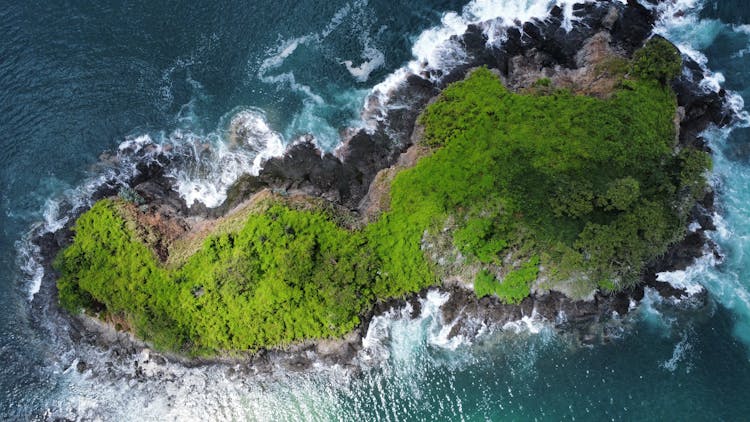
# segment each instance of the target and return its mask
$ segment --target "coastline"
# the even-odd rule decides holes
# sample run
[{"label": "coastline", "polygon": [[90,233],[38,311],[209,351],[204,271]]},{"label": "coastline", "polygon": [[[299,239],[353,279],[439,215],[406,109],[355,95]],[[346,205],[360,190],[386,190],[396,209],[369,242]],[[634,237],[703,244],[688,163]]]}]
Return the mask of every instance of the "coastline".
[{"label": "coastline", "polygon": [[[383,127],[372,135],[362,130],[353,136],[336,154],[322,154],[309,142],[296,143],[284,156],[268,160],[260,175],[241,178],[230,191],[229,199],[217,209],[208,209],[199,205],[188,208],[174,190],[160,165],[145,166],[129,184],[153,205],[169,214],[183,218],[207,219],[224,215],[244,201],[248,194],[266,188],[289,194],[299,193],[326,199],[360,214],[365,214],[362,204],[366,204],[371,183],[379,172],[395,164],[414,141],[414,136],[401,137],[402,142],[393,145],[385,134],[388,128]],[[456,320],[451,315],[465,316],[471,313],[466,307],[474,307],[478,316],[501,325],[513,318],[528,316],[537,308],[537,314],[549,320],[563,309],[568,319],[582,322],[598,320],[614,312],[627,311],[631,300],[639,301],[643,293],[640,287],[634,291],[613,296],[596,296],[593,301],[572,301],[556,293],[535,295],[519,305],[500,305],[497,299],[472,300],[471,296],[462,298],[460,290],[451,289],[451,298],[442,311],[448,320]],[[704,93],[700,88],[700,68],[689,60],[684,66],[692,75],[691,79],[683,76],[674,87],[685,116],[680,123],[680,143],[705,146],[697,135],[710,124],[727,124],[728,116],[723,110],[721,95]],[[713,196],[708,194],[701,205],[692,212],[700,227],[650,268],[643,280],[650,286],[655,286],[666,295],[681,296],[680,292],[656,281],[656,273],[683,269],[712,247],[703,232],[712,229]],[[538,58],[528,52],[560,47],[549,40],[562,23],[561,14],[553,10],[552,19],[543,23],[523,25],[525,39],[518,33],[517,55],[506,54],[506,68],[510,74],[515,60],[532,66]],[[415,77],[408,80],[400,96],[417,98],[422,107],[411,108],[388,124],[414,134],[416,117],[440,88],[426,79]],[[50,263],[58,248],[71,239],[67,227],[38,241],[45,257],[46,285],[54,284]],[[473,68],[493,60],[502,74],[502,60],[478,50],[474,52],[475,62],[442,77],[442,81],[460,80]],[[423,292],[406,299],[379,304],[363,320],[358,337],[363,337],[372,318],[406,302],[415,303]],[[336,349],[334,361],[345,362],[359,340],[355,338],[328,349]],[[604,29],[611,9],[605,11],[596,8],[582,11],[593,22],[599,22]],[[267,353],[274,354],[303,355],[323,343],[314,343],[292,347],[284,352],[272,351]],[[461,40],[469,49],[479,44],[477,28],[471,26]],[[643,10],[633,7],[626,10],[618,19],[644,19]],[[620,33],[622,49],[636,46],[635,35]],[[629,26],[626,22],[616,20],[609,25],[622,31]],[[561,51],[576,51],[575,42],[583,43],[591,37],[584,37],[579,40],[557,42],[570,42],[575,44]],[[115,189],[99,191],[94,197],[105,197],[117,194]],[[570,64],[571,56],[556,59],[555,66]],[[83,332],[92,330],[83,323],[79,329]],[[253,362],[262,358],[262,354],[249,358]],[[631,28],[642,29],[643,25],[632,24]],[[456,334],[462,330],[461,325],[455,325]],[[587,29],[596,34],[596,25]],[[511,35],[509,44],[513,46],[515,37]],[[306,365],[300,361],[298,367],[302,368]]]}]

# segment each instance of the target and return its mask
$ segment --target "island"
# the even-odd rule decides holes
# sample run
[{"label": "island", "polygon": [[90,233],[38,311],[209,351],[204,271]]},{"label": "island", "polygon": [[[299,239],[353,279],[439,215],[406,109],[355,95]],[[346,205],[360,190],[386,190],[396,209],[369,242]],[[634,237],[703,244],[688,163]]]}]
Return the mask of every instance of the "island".
[{"label": "island", "polygon": [[[433,286],[452,291],[473,305],[444,310],[452,321],[461,312],[504,309],[506,319],[522,314],[534,303],[545,302],[558,313],[566,302],[585,313],[627,312],[630,295],[684,255],[694,259],[705,245],[706,237],[687,228],[697,218],[702,218],[701,230],[712,228],[706,217],[713,196],[705,178],[711,167],[710,151],[696,134],[709,124],[721,122],[721,97],[699,89],[695,62],[684,62],[675,45],[649,32],[654,19],[640,6],[615,4],[583,11],[592,21],[585,34],[544,35],[544,29],[561,29],[561,16],[511,33],[502,61],[479,52],[463,68],[441,78],[442,86],[414,74],[407,82],[421,100],[402,118],[408,137],[395,145],[383,139],[382,131],[360,131],[345,144],[339,156],[320,153],[312,143],[296,143],[284,157],[269,159],[260,175],[242,177],[229,191],[226,203],[216,209],[186,208],[166,187],[162,193],[145,177],[103,197],[77,218],[53,263],[61,307],[77,318],[98,318],[147,342],[153,349],[190,357],[233,356],[342,337],[362,327],[385,304],[412,298]],[[469,52],[474,44],[485,45],[476,27],[470,27],[461,39]],[[639,34],[621,32],[627,23],[639,22]],[[567,48],[551,42],[569,36]]]}]

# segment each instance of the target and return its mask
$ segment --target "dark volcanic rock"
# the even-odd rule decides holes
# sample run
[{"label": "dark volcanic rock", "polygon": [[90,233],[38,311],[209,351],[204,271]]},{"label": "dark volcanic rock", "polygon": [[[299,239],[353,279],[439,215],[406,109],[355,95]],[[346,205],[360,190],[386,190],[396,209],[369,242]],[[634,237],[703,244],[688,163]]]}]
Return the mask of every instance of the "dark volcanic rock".
[{"label": "dark volcanic rock", "polygon": [[686,290],[675,288],[670,284],[665,282],[655,281],[651,283],[650,282],[649,286],[655,288],[663,298],[673,298],[680,299],[687,296]]},{"label": "dark volcanic rock", "polygon": [[628,312],[630,296],[625,293],[611,296],[597,295],[594,301],[575,301],[557,292],[552,292],[527,298],[519,305],[509,305],[502,303],[497,297],[486,297],[478,299],[473,292],[462,288],[454,287],[447,290],[450,294],[449,300],[440,308],[446,324],[454,324],[448,338],[458,335],[473,337],[483,327],[502,327],[506,324],[518,321],[525,316],[531,316],[552,322],[558,326],[577,327],[583,330],[593,323],[610,320],[613,310],[623,316]]},{"label": "dark volcanic rock", "polygon": [[731,124],[731,112],[725,107],[725,94],[723,90],[718,93],[709,91],[701,87],[699,83],[704,78],[700,66],[690,58],[684,57],[683,74],[671,84],[677,96],[679,105],[684,108],[685,112],[680,131],[680,140],[684,145],[697,142],[697,135],[710,124],[721,125]]},{"label": "dark volcanic rock", "polygon": [[142,196],[151,207],[164,207],[175,211],[180,214],[185,214],[189,211],[185,202],[173,188],[171,182],[164,178],[158,178],[145,181],[137,185],[133,188],[138,194]]},{"label": "dark volcanic rock", "polygon": [[[394,164],[400,154],[410,146],[410,138],[417,117],[431,98],[449,83],[463,79],[469,70],[478,66],[487,66],[508,76],[519,56],[541,68],[576,68],[576,56],[587,40],[600,31],[610,31],[613,49],[630,54],[642,45],[651,34],[655,20],[654,13],[633,0],[624,5],[619,2],[604,1],[597,3],[574,4],[573,8],[574,22],[566,23],[562,9],[554,6],[549,17],[543,20],[536,20],[508,28],[505,35],[505,42],[500,45],[488,45],[484,30],[490,23],[470,24],[465,33],[452,39],[466,54],[466,61],[443,74],[438,70],[438,85],[418,75],[411,75],[391,96],[386,119],[379,121],[377,129],[370,131],[360,130],[346,142],[336,155],[322,153],[308,140],[292,146],[284,156],[269,159],[257,177],[244,176],[230,188],[227,202],[215,210],[205,210],[206,215],[220,216],[253,193],[265,187],[287,190],[293,189],[325,198],[351,209],[357,209],[377,172]],[[711,123],[724,125],[728,120],[722,95],[705,91],[697,84],[703,77],[699,66],[688,59],[685,64],[686,73],[673,83],[680,104],[685,111],[681,133],[682,144],[699,143],[698,133]]]},{"label": "dark volcanic rock", "polygon": [[504,51],[508,58],[510,57],[522,54],[525,50],[523,41],[521,39],[521,32],[519,28],[513,27],[508,29],[506,35],[507,39],[505,43],[503,43],[501,51]]},{"label": "dark volcanic rock", "polygon": [[316,146],[310,142],[303,142],[295,145],[286,152],[284,156],[272,158],[265,163],[264,168],[258,177],[270,186],[278,186],[287,189],[302,189],[307,185],[316,187],[322,192],[332,191],[337,193],[336,197],[331,199],[337,202],[344,200],[349,197],[349,190],[342,163],[331,154],[322,154]]},{"label": "dark volcanic rock", "polygon": [[372,181],[379,171],[394,164],[402,152],[410,146],[409,139],[414,129],[417,117],[426,104],[438,91],[432,82],[416,75],[411,75],[406,80],[400,91],[392,98],[392,102],[404,104],[404,106],[392,109],[388,116],[388,124],[371,133],[361,129],[355,134],[339,149],[338,156],[320,151],[310,139],[295,144],[282,156],[269,159],[258,176],[244,176],[229,189],[228,200],[212,214],[221,215],[253,193],[266,187],[288,190],[299,190],[314,196],[319,196],[351,209],[356,209],[366,194]]},{"label": "dark volcanic rock", "polygon": [[612,309],[620,315],[624,315],[629,312],[630,302],[630,297],[627,293],[623,292],[619,292],[612,297]]},{"label": "dark volcanic rock", "polygon": [[468,54],[475,57],[480,57],[486,53],[486,45],[488,38],[484,33],[480,27],[474,24],[470,24],[465,32],[459,41]]},{"label": "dark volcanic rock", "polygon": [[635,0],[628,0],[627,6],[621,12],[620,19],[614,24],[611,32],[614,40],[627,52],[630,54],[643,45],[643,41],[650,35],[654,25],[656,17],[653,12],[648,10]]}]

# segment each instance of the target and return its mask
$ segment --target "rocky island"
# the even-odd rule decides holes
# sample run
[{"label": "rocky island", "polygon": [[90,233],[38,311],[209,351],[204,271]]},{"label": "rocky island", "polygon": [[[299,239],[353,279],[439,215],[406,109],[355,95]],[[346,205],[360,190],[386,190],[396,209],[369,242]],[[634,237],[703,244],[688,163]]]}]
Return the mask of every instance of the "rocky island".
[{"label": "rocky island", "polygon": [[[236,356],[268,349],[312,347],[310,341],[341,338],[365,327],[372,316],[433,286],[453,292],[442,310],[446,320],[460,322],[469,316],[497,325],[534,313],[562,324],[590,322],[628,311],[631,302],[642,298],[644,284],[655,286],[665,295],[685,294],[656,280],[655,273],[684,267],[710,247],[702,231],[711,229],[712,194],[705,178],[712,162],[706,144],[697,136],[708,124],[728,124],[721,95],[701,89],[701,68],[664,39],[651,34],[655,16],[636,2],[575,5],[576,23],[567,29],[562,10],[554,8],[547,20],[523,23],[507,30],[507,39],[499,46],[489,43],[482,27],[472,25],[456,41],[466,49],[466,62],[446,75],[410,75],[387,100],[407,105],[393,108],[372,127],[353,133],[335,153],[321,153],[310,140],[293,144],[283,156],[266,160],[260,174],[243,176],[229,189],[225,203],[216,208],[184,204],[164,171],[170,158],[147,162],[125,187],[113,185],[97,193],[97,202],[67,227],[39,239],[59,291],[59,303],[76,318],[97,317],[148,342],[155,349],[187,356]],[[455,323],[452,335],[472,332],[469,324]],[[230,136],[242,142],[242,126],[229,129]],[[348,335],[348,348],[358,340]]]}]

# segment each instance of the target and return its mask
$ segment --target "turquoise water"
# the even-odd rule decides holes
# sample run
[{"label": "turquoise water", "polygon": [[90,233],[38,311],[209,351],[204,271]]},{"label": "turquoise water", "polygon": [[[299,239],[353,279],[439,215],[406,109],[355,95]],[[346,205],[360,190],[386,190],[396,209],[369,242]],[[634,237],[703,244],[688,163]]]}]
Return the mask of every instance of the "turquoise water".
[{"label": "turquoise water", "polygon": [[[419,320],[404,318],[398,313],[374,321],[361,356],[363,371],[319,365],[309,372],[248,375],[220,365],[197,368],[143,363],[144,379],[133,378],[134,367],[115,363],[107,377],[108,353],[94,348],[73,347],[30,297],[38,287],[24,237],[35,222],[55,223],[62,216],[55,204],[86,200],[86,188],[113,168],[98,165],[101,153],[143,137],[192,151],[195,145],[212,144],[216,153],[198,157],[173,173],[187,194],[207,202],[221,200],[224,188],[239,171],[249,169],[254,156],[246,151],[232,151],[223,145],[224,130],[236,115],[252,116],[260,141],[287,143],[311,131],[322,148],[335,148],[341,128],[363,124],[359,116],[367,93],[415,57],[447,66],[458,57],[434,53],[442,40],[467,21],[496,16],[527,18],[544,14],[551,2],[543,0],[474,0],[461,16],[466,1],[216,2],[210,5],[156,5],[151,2],[0,3],[0,211],[3,219],[0,234],[0,415],[7,419],[214,420],[744,420],[750,409],[750,282],[747,270],[750,266],[750,202],[750,131],[742,125],[705,134],[715,152],[714,182],[719,196],[719,230],[713,235],[726,257],[720,264],[704,260],[686,272],[668,276],[682,283],[703,285],[712,294],[710,306],[662,303],[650,295],[630,319],[607,328],[616,335],[606,343],[585,346],[537,321],[488,332],[477,339],[446,340],[447,331],[435,311],[442,297],[429,294]],[[664,14],[658,30],[712,71],[711,79],[737,94],[736,107],[741,110],[741,96],[750,99],[750,7],[743,2],[681,0]],[[82,360],[94,369],[80,373],[74,368]]]}]

